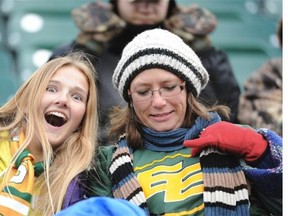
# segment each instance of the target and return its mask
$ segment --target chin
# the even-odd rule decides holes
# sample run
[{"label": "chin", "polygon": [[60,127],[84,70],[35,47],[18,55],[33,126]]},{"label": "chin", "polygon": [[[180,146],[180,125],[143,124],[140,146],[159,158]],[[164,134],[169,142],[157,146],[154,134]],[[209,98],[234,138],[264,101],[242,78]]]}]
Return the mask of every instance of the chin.
[{"label": "chin", "polygon": [[64,143],[64,141],[63,140],[55,139],[48,139],[51,146],[54,147],[58,146]]},{"label": "chin", "polygon": [[159,126],[157,127],[151,128],[154,130],[160,132],[166,132],[171,131],[175,129],[174,127],[170,127],[164,126],[163,127]]}]

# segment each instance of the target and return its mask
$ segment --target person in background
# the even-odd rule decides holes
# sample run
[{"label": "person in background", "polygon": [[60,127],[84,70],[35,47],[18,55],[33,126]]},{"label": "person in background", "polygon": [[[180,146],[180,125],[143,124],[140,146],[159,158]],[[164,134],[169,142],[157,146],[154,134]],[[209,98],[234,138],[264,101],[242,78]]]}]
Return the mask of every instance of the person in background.
[{"label": "person in background", "polygon": [[100,127],[102,136],[98,139],[100,143],[107,143],[108,130],[104,130],[104,126],[108,128],[110,123],[108,116],[109,111],[113,106],[126,104],[112,87],[111,79],[113,71],[119,60],[124,46],[138,34],[148,29],[152,29],[156,27],[167,29],[178,35],[197,53],[210,76],[210,81],[199,97],[202,101],[210,105],[217,102],[228,105],[231,110],[231,115],[229,121],[236,122],[236,118],[240,89],[234,75],[228,58],[224,51],[214,47],[210,40],[209,35],[217,26],[217,20],[215,16],[207,10],[196,5],[182,7],[177,5],[175,0],[131,0],[123,1],[113,0],[108,3],[94,1],[72,11],[72,17],[80,32],[76,39],[72,42],[62,47],[55,49],[50,59],[60,55],[66,54],[72,50],[82,50],[88,53],[92,56],[99,79],[98,80],[100,104]]},{"label": "person in background", "polygon": [[94,67],[86,56],[81,52],[77,52],[52,60],[42,66],[23,84],[12,98],[0,108],[0,215],[8,216],[27,215],[52,215],[61,210],[84,198],[82,192],[85,188],[79,184],[80,173],[91,168],[97,141],[98,120],[97,113],[97,92],[95,82],[95,74]]},{"label": "person in background", "polygon": [[[283,124],[282,111],[282,57],[274,57],[266,62],[245,81],[243,93],[240,95],[238,112],[238,116],[239,122],[244,124],[248,124],[254,127],[265,127],[273,130],[281,136],[283,135],[282,124]],[[277,35],[280,46],[282,50],[282,18],[278,24],[277,31]]]},{"label": "person in background", "polygon": [[218,113],[224,116],[229,115],[229,108],[222,105],[215,105],[208,107],[199,102],[198,97],[209,81],[209,75],[196,54],[181,38],[167,30],[158,28],[145,31],[136,36],[124,49],[120,60],[114,72],[112,79],[113,85],[128,104],[124,107],[116,107],[111,115],[111,135],[118,138],[118,142],[114,145],[99,147],[96,160],[96,170],[90,170],[88,183],[91,189],[90,196],[104,196],[125,199],[144,209],[147,215],[267,215],[282,215],[282,138],[272,131],[265,129],[255,130],[248,126],[234,124],[226,121],[222,121]]}]

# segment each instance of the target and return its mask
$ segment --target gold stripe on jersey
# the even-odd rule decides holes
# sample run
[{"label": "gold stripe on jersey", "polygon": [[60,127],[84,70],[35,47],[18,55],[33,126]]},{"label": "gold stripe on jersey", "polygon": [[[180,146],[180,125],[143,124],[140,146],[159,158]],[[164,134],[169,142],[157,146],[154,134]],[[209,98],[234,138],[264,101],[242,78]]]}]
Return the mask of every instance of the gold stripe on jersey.
[{"label": "gold stripe on jersey", "polygon": [[180,156],[184,158],[190,158],[191,156],[191,154],[184,154],[178,153],[176,154],[167,156],[157,160],[154,160],[150,163],[146,164],[143,166],[134,167],[134,172],[136,172],[140,170],[142,170],[150,166],[153,166],[153,164],[159,163],[164,161],[170,158],[175,158]]},{"label": "gold stripe on jersey", "polygon": [[202,204],[196,207],[191,210],[185,211],[174,213],[166,213],[162,215],[164,216],[185,216],[194,214],[199,211],[199,212],[204,209],[205,205],[204,207],[204,203],[202,203]]}]

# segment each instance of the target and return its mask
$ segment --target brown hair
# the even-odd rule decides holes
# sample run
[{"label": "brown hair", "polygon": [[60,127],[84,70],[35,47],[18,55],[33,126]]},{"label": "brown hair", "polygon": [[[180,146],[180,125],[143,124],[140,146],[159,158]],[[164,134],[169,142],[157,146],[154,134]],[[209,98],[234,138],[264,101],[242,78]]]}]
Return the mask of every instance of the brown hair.
[{"label": "brown hair", "polygon": [[[116,107],[115,106],[113,110],[110,115],[111,123],[110,138],[113,140],[118,139],[120,135],[125,133],[129,146],[133,148],[142,148],[143,144],[141,136],[141,124],[138,119],[134,111],[131,100],[128,106],[124,108]],[[230,110],[227,106],[219,105],[215,105],[211,107],[206,107],[201,103],[193,96],[191,92],[188,92],[187,101],[188,104],[185,116],[185,120],[183,121],[182,128],[190,128],[194,124],[197,117],[199,116],[207,120],[211,119],[210,118],[209,113],[211,111],[215,111],[221,114],[227,118],[229,118]]]}]

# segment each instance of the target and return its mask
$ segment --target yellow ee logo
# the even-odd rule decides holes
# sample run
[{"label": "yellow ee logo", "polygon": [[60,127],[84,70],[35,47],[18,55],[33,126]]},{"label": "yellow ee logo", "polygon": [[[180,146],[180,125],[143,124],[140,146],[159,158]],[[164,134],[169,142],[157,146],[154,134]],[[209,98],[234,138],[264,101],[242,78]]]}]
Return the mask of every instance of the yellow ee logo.
[{"label": "yellow ee logo", "polygon": [[157,166],[150,170],[145,171],[138,174],[137,178],[142,186],[146,199],[158,193],[164,192],[164,202],[174,202],[183,200],[191,196],[198,194],[203,193],[204,189],[203,182],[203,174],[201,171],[200,163],[194,164],[190,166],[183,168],[182,161],[172,166],[163,165]]}]

